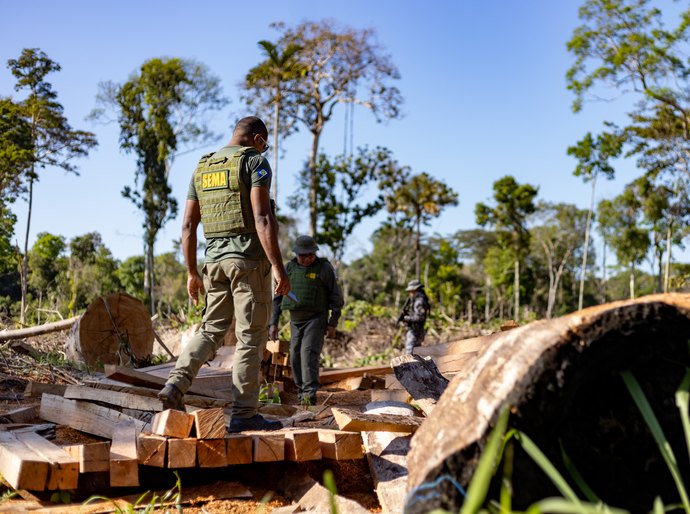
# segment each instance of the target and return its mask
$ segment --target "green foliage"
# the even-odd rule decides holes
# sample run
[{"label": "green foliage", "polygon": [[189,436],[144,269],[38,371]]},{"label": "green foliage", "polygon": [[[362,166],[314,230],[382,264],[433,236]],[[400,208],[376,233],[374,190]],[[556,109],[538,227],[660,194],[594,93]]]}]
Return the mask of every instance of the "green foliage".
[{"label": "green foliage", "polygon": [[342,327],[346,331],[352,331],[365,319],[369,317],[384,318],[394,319],[396,314],[394,309],[381,305],[374,304],[360,300],[355,300],[346,303],[342,311],[341,318]]},{"label": "green foliage", "polygon": [[379,353],[375,353],[367,352],[367,356],[360,357],[355,360],[354,367],[361,367],[379,365],[384,365],[390,363],[392,358],[398,356],[400,352],[392,347],[390,347]]},{"label": "green foliage", "polygon": [[337,491],[334,475],[331,470],[325,470],[323,476],[323,481],[325,486],[328,490],[330,494],[330,514],[338,514],[336,499]]},{"label": "green foliage", "polygon": [[68,491],[57,491],[52,493],[50,499],[50,503],[60,503],[67,504],[71,503],[72,499],[72,494]]},{"label": "green foliage", "polygon": [[278,387],[276,387],[274,383],[271,383],[265,380],[263,384],[261,384],[259,394],[259,402],[266,404],[282,404],[281,400]]}]

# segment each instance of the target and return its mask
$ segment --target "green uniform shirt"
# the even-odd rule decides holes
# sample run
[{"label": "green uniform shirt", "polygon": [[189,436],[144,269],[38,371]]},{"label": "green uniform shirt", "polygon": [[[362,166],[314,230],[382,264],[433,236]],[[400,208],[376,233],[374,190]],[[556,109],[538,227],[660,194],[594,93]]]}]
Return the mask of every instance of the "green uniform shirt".
[{"label": "green uniform shirt", "polygon": [[[209,238],[206,242],[205,262],[217,262],[230,258],[238,258],[254,260],[266,259],[266,256],[257,234],[242,234],[226,237]],[[240,170],[240,179],[244,181],[248,189],[255,187],[265,187],[270,189],[272,175],[272,171],[268,162],[261,154],[249,156]],[[188,200],[198,201],[193,174],[187,196]],[[225,148],[236,151],[240,150],[241,146],[229,145]]]}]

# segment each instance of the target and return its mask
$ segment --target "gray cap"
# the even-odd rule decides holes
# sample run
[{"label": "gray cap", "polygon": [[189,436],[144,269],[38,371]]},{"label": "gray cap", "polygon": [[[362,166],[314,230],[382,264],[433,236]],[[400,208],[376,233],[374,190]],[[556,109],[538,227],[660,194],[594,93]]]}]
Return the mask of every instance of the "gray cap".
[{"label": "gray cap", "polygon": [[407,286],[406,291],[410,292],[411,291],[416,291],[416,290],[424,288],[424,286],[420,281],[415,279],[415,280],[410,281]]},{"label": "gray cap", "polygon": [[316,253],[318,251],[318,247],[312,237],[307,235],[302,235],[297,237],[293,246],[293,250],[295,254],[299,255]]}]

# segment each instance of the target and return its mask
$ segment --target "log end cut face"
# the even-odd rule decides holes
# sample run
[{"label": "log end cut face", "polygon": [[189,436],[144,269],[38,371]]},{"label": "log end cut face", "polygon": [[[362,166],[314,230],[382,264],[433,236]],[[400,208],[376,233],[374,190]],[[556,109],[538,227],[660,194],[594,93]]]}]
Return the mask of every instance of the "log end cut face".
[{"label": "log end cut face", "polygon": [[[453,379],[432,413],[413,437],[408,463],[410,473],[409,488],[420,492],[409,496],[406,512],[427,512],[437,507],[456,512],[462,504],[462,495],[448,477],[467,487],[476,467],[481,451],[501,407],[507,402],[512,408],[509,426],[520,430],[530,437],[574,487],[575,482],[566,468],[561,448],[591,488],[606,504],[636,512],[642,506],[649,511],[657,494],[668,504],[677,502],[677,491],[655,441],[624,383],[621,373],[629,370],[640,384],[676,454],[686,455],[686,447],[681,419],[673,398],[690,364],[690,295],[656,295],[629,302],[620,302],[586,310],[553,320],[538,322],[504,333],[481,352],[473,366]],[[537,500],[560,495],[532,460],[516,444],[513,475],[514,507],[522,510]],[[686,458],[679,458],[679,466],[684,477],[690,477],[690,467]],[[427,491],[429,484],[434,484],[433,495]]]}]

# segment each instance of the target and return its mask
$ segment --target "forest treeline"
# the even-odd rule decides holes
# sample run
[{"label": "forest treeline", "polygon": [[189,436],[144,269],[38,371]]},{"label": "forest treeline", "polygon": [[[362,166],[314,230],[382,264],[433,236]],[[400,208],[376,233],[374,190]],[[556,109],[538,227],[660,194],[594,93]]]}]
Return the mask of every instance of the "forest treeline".
[{"label": "forest treeline", "polygon": [[[580,24],[565,43],[574,60],[565,77],[574,96],[573,111],[597,108],[594,99],[632,97],[627,116],[595,127],[563,151],[574,157],[573,169],[559,172],[576,174],[591,191],[591,204],[584,208],[539,197],[539,184],[520,183],[510,174],[496,180],[486,202],[475,204],[476,229],[429,234],[430,221],[463,199],[430,170],[415,170],[396,160],[393,148],[353,147],[351,128],[342,152],[332,153],[321,145],[321,137],[337,111],[352,121],[355,109],[369,112],[378,121],[399,119],[403,102],[399,72],[391,56],[377,41],[375,30],[340,26],[332,21],[308,21],[294,26],[274,23],[275,40],[258,42],[263,59],[247,71],[239,92],[245,110],[231,116],[255,113],[267,121],[273,144],[274,198],[280,185],[279,155],[285,139],[300,130],[312,139],[297,180],[307,195],[289,195],[288,205],[279,205],[285,257],[301,220],[338,268],[347,299],[392,306],[399,306],[404,284],[413,277],[423,279],[438,315],[451,320],[529,319],[559,315],[588,305],[653,292],[688,290],[690,265],[674,262],[673,253],[684,247],[690,225],[689,179],[690,111],[688,48],[690,9],[678,16],[662,12],[650,0],[586,0],[579,10]],[[15,93],[0,96],[0,310],[4,323],[32,324],[81,312],[95,296],[122,289],[144,301],[155,312],[172,315],[187,311],[186,273],[178,252],[155,255],[154,248],[160,229],[177,216],[178,204],[167,179],[178,154],[219,142],[209,123],[228,103],[219,79],[201,62],[180,58],[152,58],[141,64],[125,81],[101,81],[90,118],[94,122],[114,121],[120,129],[118,141],[98,141],[93,133],[71,127],[50,81],[61,67],[39,48],[27,48],[6,63],[15,80]],[[97,229],[69,240],[31,225],[33,192],[43,174],[57,167],[72,173],[97,145],[116,145],[133,159],[132,180],[119,192],[141,211],[144,255],[115,260]],[[613,178],[621,158],[636,161],[639,176],[618,195],[595,204],[597,180]],[[374,215],[382,221],[372,236],[370,253],[344,263],[348,243],[362,221]],[[17,199],[28,202],[27,226],[17,227],[13,207]],[[592,242],[595,234],[603,244],[597,255]]]}]

